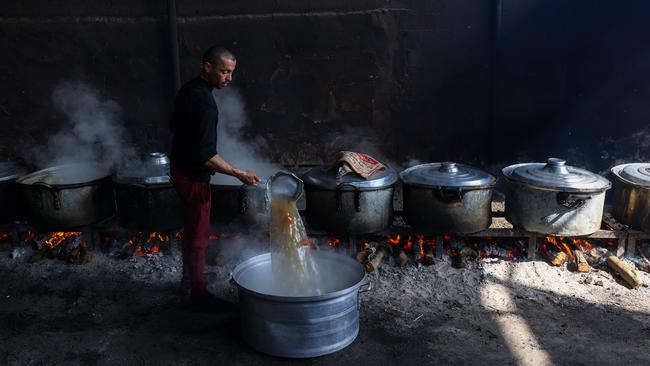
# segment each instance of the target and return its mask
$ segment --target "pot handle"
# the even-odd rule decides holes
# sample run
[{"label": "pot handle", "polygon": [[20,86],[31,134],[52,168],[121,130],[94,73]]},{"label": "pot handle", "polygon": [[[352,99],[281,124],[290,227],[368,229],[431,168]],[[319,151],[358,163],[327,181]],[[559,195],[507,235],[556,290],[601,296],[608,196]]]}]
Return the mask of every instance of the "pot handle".
[{"label": "pot handle", "polygon": [[249,203],[247,190],[245,185],[242,185],[239,190],[238,200],[239,204],[239,212],[241,215],[245,215],[248,210]]},{"label": "pot handle", "polygon": [[[358,290],[358,293],[362,293],[367,292],[373,289],[373,284],[371,280],[366,276],[364,280],[364,283],[361,284]],[[365,288],[361,288],[364,286],[365,286]]]},{"label": "pot handle", "polygon": [[462,203],[464,196],[464,191],[459,187],[455,189],[443,189],[442,187],[438,187],[432,190],[433,197],[442,202],[446,204],[458,204]]},{"label": "pot handle", "polygon": [[572,210],[577,209],[583,206],[592,198],[591,194],[570,193],[566,192],[558,192],[556,198],[557,203],[562,206]]},{"label": "pot handle", "polygon": [[342,183],[336,186],[336,209],[338,213],[342,212],[342,196],[343,188],[347,186],[353,188],[354,192],[354,201],[356,213],[361,211],[360,196],[360,189],[356,186],[350,183]]},{"label": "pot handle", "polygon": [[32,184],[34,186],[39,187],[50,192],[53,198],[53,204],[55,209],[57,210],[61,209],[61,205],[60,194],[59,190],[48,184],[44,182],[39,181]]}]

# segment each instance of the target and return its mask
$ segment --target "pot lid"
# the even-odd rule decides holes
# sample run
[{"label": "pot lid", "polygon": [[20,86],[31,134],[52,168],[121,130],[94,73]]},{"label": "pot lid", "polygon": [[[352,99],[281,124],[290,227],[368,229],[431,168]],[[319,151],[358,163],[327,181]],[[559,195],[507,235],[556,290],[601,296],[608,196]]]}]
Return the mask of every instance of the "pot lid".
[{"label": "pot lid", "polygon": [[646,187],[650,187],[650,163],[630,163],[616,166],[611,169],[612,173],[623,180],[633,184]]},{"label": "pot lid", "polygon": [[88,183],[108,177],[110,174],[104,166],[94,163],[71,163],[69,164],[55,166],[34,172],[17,179],[17,183],[30,185],[36,183],[43,183],[51,185],[71,185]]},{"label": "pot lid", "polygon": [[0,162],[0,182],[14,180],[24,175],[27,171],[26,167],[16,162]]},{"label": "pot lid", "polygon": [[379,189],[391,186],[397,182],[397,176],[393,170],[389,168],[376,172],[366,179],[354,173],[349,173],[345,175],[340,179],[336,179],[336,171],[333,167],[319,166],[311,169],[302,177],[305,184],[325,189],[334,190],[341,184],[350,185],[360,189]]},{"label": "pot lid", "polygon": [[431,188],[440,187],[467,188],[484,188],[492,186],[496,183],[496,178],[488,173],[479,169],[453,162],[443,162],[439,163],[432,163],[417,165],[407,169],[400,173],[400,177],[405,184],[420,186]]},{"label": "pot lid", "polygon": [[510,180],[534,186],[542,189],[559,190],[569,192],[592,192],[605,191],[611,187],[611,183],[606,179],[601,176],[586,170],[566,165],[566,161],[558,158],[549,158],[546,163],[528,163],[511,165],[502,170],[503,174]]}]

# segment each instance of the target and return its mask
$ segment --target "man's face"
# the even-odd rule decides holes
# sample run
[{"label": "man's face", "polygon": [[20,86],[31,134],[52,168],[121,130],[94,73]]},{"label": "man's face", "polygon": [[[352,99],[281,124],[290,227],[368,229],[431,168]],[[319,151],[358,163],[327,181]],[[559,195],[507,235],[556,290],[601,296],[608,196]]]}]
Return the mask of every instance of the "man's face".
[{"label": "man's face", "polygon": [[214,64],[209,62],[203,62],[203,70],[210,84],[219,89],[225,88],[232,80],[232,75],[235,69],[236,65],[236,61],[224,58],[222,58]]}]

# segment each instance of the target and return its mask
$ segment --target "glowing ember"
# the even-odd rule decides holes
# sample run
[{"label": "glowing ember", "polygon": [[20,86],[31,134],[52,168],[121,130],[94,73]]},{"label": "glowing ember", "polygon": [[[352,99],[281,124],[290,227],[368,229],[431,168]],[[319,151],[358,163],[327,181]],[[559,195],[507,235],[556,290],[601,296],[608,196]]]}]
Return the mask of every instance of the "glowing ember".
[{"label": "glowing ember", "polygon": [[419,248],[420,256],[421,260],[424,260],[424,236],[422,235],[418,235],[417,237],[417,241]]},{"label": "glowing ember", "polygon": [[58,246],[65,241],[81,236],[82,232],[55,232],[51,233],[49,237],[43,241],[44,245],[50,248],[54,248]]},{"label": "glowing ember", "polygon": [[21,238],[20,240],[22,244],[25,244],[29,242],[30,241],[35,240],[36,236],[36,233],[29,231],[25,233],[22,233]]},{"label": "glowing ember", "polygon": [[407,250],[411,250],[413,246],[413,243],[411,235],[409,235],[405,245],[404,244],[404,249]]},{"label": "glowing ember", "polygon": [[8,238],[10,238],[11,234],[10,232],[0,232],[0,240],[4,240]]},{"label": "glowing ember", "polygon": [[342,240],[336,237],[330,237],[329,240],[329,245],[335,248],[336,248],[340,245],[341,241]]},{"label": "glowing ember", "polygon": [[401,236],[399,234],[395,237],[391,237],[389,234],[388,239],[387,238],[389,244],[394,246],[395,245],[399,245],[401,240]]}]

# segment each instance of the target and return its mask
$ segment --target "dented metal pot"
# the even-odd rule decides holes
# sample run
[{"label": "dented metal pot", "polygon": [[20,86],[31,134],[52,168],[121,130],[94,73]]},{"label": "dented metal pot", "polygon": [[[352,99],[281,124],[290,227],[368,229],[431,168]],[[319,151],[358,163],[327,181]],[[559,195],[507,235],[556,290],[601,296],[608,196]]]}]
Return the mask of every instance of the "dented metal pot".
[{"label": "dented metal pot", "polygon": [[506,167],[502,171],[507,180],[507,187],[505,207],[505,217],[515,227],[546,235],[575,236],[589,235],[597,231],[601,225],[606,190],[611,187],[611,183],[606,179],[589,171],[566,165],[565,159],[549,158],[547,163],[533,163],[517,164]]},{"label": "dented metal pot", "polygon": [[491,223],[491,207],[492,189],[496,182],[496,178],[484,171],[464,165],[451,162],[423,164],[412,167],[400,173],[400,177],[403,182],[404,216],[406,223],[418,228],[429,232],[450,233],[474,233],[488,228]]}]

